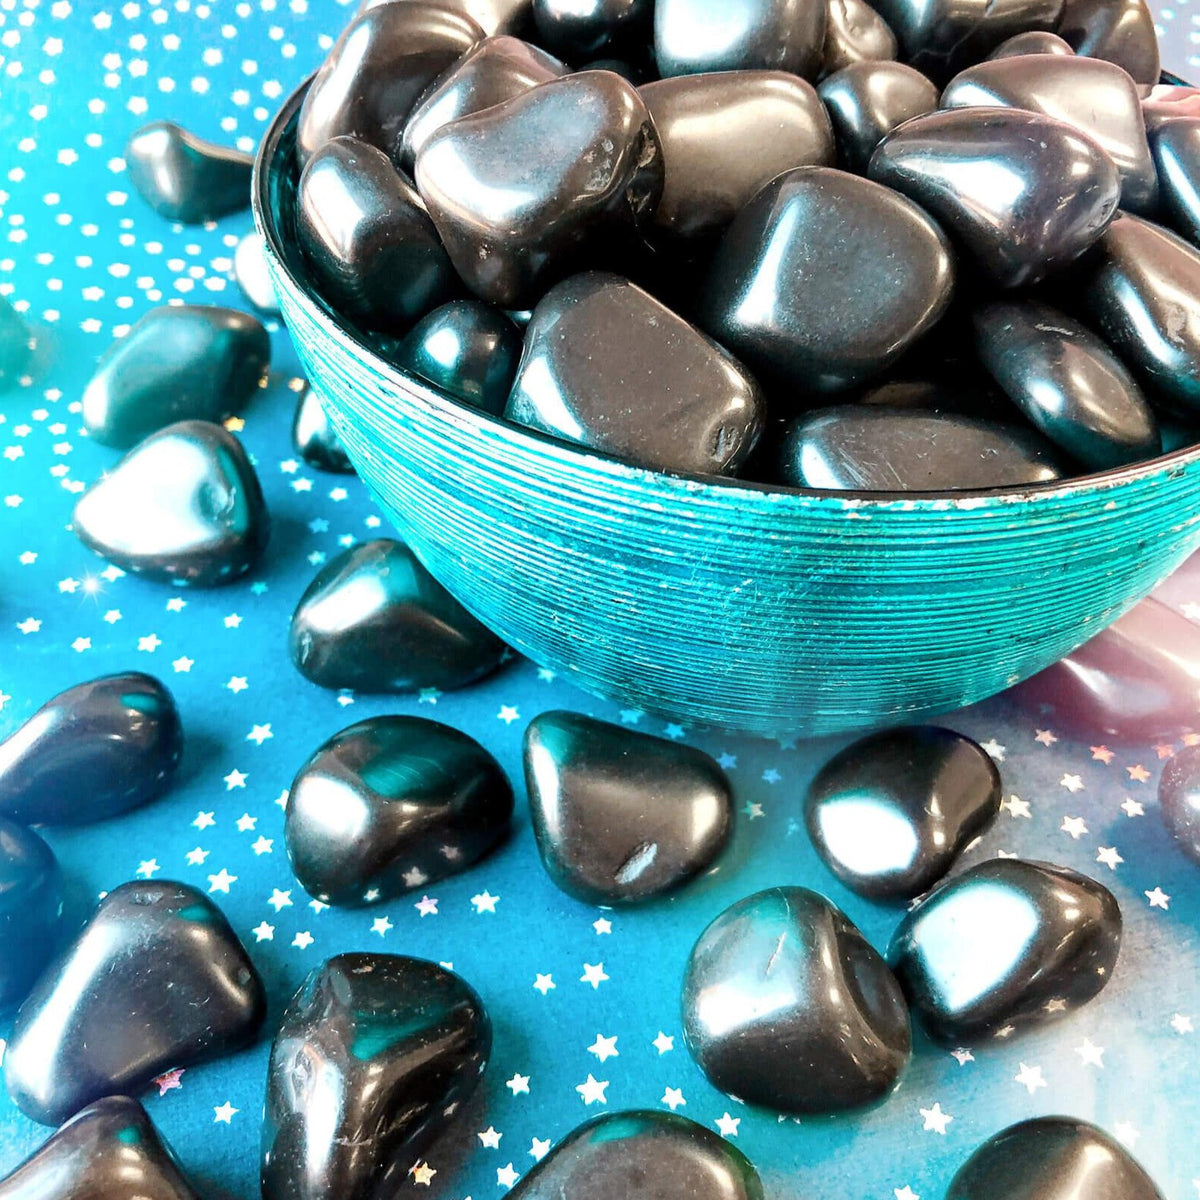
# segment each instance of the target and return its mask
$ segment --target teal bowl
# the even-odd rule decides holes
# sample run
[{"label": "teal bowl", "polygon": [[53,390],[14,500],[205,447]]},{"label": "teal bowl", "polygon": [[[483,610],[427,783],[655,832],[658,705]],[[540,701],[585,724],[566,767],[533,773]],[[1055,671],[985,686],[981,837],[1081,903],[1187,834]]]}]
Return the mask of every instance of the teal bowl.
[{"label": "teal bowl", "polygon": [[1002,690],[1054,662],[1109,624],[1151,590],[1200,544],[1200,446],[1180,450],[1138,465],[1048,485],[978,492],[892,495],[807,491],[655,473],[543,437],[473,410],[385,361],[317,297],[295,238],[295,126],[303,88],[280,111],[259,150],[253,202],[279,304],[303,365],[360,476],[427,568],[476,615],[519,651],[591,691],[676,721],[773,736],[833,734],[952,710]]}]

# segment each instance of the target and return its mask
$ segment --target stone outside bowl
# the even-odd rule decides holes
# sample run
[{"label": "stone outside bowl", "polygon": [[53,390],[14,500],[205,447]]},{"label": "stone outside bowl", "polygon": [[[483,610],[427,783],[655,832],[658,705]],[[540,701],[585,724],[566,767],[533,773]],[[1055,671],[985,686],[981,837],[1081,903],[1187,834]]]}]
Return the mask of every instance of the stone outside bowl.
[{"label": "stone outside bowl", "polygon": [[987,491],[904,495],[808,491],[656,473],[546,438],[472,409],[385,361],[316,296],[295,236],[295,126],[304,86],[282,108],[260,146],[253,187],[254,210],[281,309],[306,372],[360,476],[427,568],[477,616],[521,652],[593,692],[681,722],[765,735],[821,735],[889,724],[948,711],[986,697],[1039,671],[1090,638],[1145,596],[1200,544],[1200,445],[1135,465],[1053,484]]}]

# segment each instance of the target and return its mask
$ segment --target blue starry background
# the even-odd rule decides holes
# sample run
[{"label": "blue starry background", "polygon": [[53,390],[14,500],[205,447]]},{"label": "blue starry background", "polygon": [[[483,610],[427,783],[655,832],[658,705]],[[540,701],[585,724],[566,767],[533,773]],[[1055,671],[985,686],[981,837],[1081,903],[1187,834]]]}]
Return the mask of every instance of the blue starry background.
[{"label": "blue starry background", "polygon": [[[202,136],[251,151],[279,103],[319,61],[349,14],[336,0],[129,0],[0,0],[0,290],[32,324],[39,342],[30,374],[0,398],[0,736],[12,731],[51,695],[83,679],[130,668],[156,673],[176,694],[189,740],[181,777],[169,796],[136,814],[95,827],[47,832],[69,880],[68,925],[77,927],[101,893],[132,877],[183,880],[211,894],[251,950],[272,995],[266,1038],[250,1052],[166,1076],[144,1102],[204,1196],[256,1197],[259,1130],[270,1029],[305,974],[331,954],[352,949],[402,952],[451,964],[482,993],[495,1025],[495,1053],[478,1096],[400,1189],[406,1194],[458,1200],[501,1196],[567,1130],[603,1110],[668,1107],[726,1135],[758,1165],[772,1199],[938,1200],[959,1162],[999,1127],[1041,1113],[1069,1113],[1100,1122],[1135,1152],[1171,1199],[1200,1195],[1200,876],[1164,833],[1154,794],[1162,764],[1180,745],[1095,746],[1070,740],[1051,712],[1024,712],[1002,697],[946,720],[984,743],[1003,773],[1006,808],[966,861],[1007,852],[1055,861],[1098,877],[1117,894],[1126,920],[1125,948],[1111,984],[1096,1002],[1040,1033],[946,1050],[918,1038],[913,1063],[887,1104],[850,1118],[790,1120],[747,1108],[713,1090],[687,1056],[680,1030],[677,987],[690,945],[709,920],[734,900],[768,885],[801,884],[829,894],[882,949],[900,914],[848,894],[816,859],[799,820],[805,783],[838,743],[763,742],[695,731],[593,699],[524,660],[457,694],[378,699],[320,691],[295,674],[284,649],[289,614],[313,573],[347,545],[388,531],[357,479],[316,473],[294,455],[288,432],[300,378],[287,333],[272,325],[274,361],[268,385],[232,423],[256,461],[274,522],[270,548],[258,572],[225,590],[183,593],[125,576],[82,548],[68,528],[74,499],[118,457],[85,438],[78,401],[98,355],[149,307],[166,302],[245,304],[231,278],[232,255],[250,214],[190,229],[160,219],[132,192],[121,157],[127,136],[145,120],[176,119]],[[520,739],[529,718],[550,707],[573,708],[707,748],[727,767],[738,797],[736,840],[717,870],[675,899],[637,911],[603,912],[565,897],[543,875],[522,805],[507,846],[469,872],[380,907],[341,913],[311,901],[290,875],[282,839],[283,802],[294,771],[323,740],[351,722],[389,711],[433,717],[468,731],[497,756],[520,790]],[[1167,68],[1200,77],[1200,7],[1158,8]],[[0,1177],[48,1134],[0,1098]],[[1172,590],[1187,615],[1200,619],[1200,579]]]}]

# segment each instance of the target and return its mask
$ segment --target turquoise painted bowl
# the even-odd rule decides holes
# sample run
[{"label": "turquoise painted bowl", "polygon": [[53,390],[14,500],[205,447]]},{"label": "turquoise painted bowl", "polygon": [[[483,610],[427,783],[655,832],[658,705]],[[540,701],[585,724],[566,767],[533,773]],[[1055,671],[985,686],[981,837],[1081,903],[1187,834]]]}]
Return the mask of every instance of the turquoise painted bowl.
[{"label": "turquoise painted bowl", "polygon": [[475,411],[383,360],[317,297],[294,235],[294,131],[303,88],[281,110],[260,148],[253,203],[280,306],[302,362],[359,474],[428,569],[475,614],[521,652],[593,692],[674,720],[772,736],[832,734],[951,710],[997,692],[1056,661],[1133,606],[1200,544],[1200,446],[1180,450],[1136,466],[1042,486],[969,493],[887,495],[807,491],[655,473],[548,439]]}]

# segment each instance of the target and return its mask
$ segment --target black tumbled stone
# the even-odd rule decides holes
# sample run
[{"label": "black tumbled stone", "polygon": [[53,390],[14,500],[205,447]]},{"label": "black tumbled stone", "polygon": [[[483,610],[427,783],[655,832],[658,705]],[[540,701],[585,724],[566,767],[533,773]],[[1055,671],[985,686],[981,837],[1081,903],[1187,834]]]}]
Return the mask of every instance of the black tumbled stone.
[{"label": "black tumbled stone", "polygon": [[279,316],[278,302],[266,263],[263,235],[253,231],[240,238],[234,256],[234,276],[240,290],[253,307],[264,315]]},{"label": "black tumbled stone", "polygon": [[161,216],[187,224],[200,224],[249,208],[253,157],[247,154],[208,142],[169,121],[155,121],[141,128],[130,138],[125,150],[125,158],[131,181],[138,192]]},{"label": "black tumbled stone", "polygon": [[654,0],[533,0],[533,15],[539,42],[549,50],[574,63],[581,63],[627,49],[645,39],[649,33]]},{"label": "black tumbled stone", "polygon": [[36,832],[0,816],[0,1014],[23,1000],[54,949],[59,934],[63,905],[62,875],[52,850]]},{"label": "black tumbled stone", "polygon": [[1058,35],[1048,31],[1034,30],[1014,35],[1003,42],[986,57],[990,60],[1032,54],[1071,55],[1075,53],[1071,45]]},{"label": "black tumbled stone", "polygon": [[1168,760],[1159,782],[1158,795],[1161,814],[1164,824],[1183,850],[1193,861],[1200,863],[1200,747],[1192,746],[1184,749]]},{"label": "black tumbled stone", "polygon": [[1151,133],[1151,145],[1157,169],[1161,195],[1170,224],[1195,246],[1200,246],[1200,116],[1189,118],[1175,118],[1164,122]]},{"label": "black tumbled stone", "polygon": [[299,393],[292,428],[292,438],[295,449],[310,466],[333,473],[352,474],[354,469],[330,421],[324,406],[316,392],[306,383]]},{"label": "black tumbled stone", "polygon": [[882,16],[863,0],[827,0],[827,23],[820,74],[825,77],[853,63],[889,61],[898,57],[898,43],[895,35]]},{"label": "black tumbled stone", "polygon": [[1080,55],[1112,62],[1127,71],[1137,84],[1154,85],[1159,83],[1161,63],[1154,16],[1144,0],[1066,0],[1056,28],[1059,35]]}]

